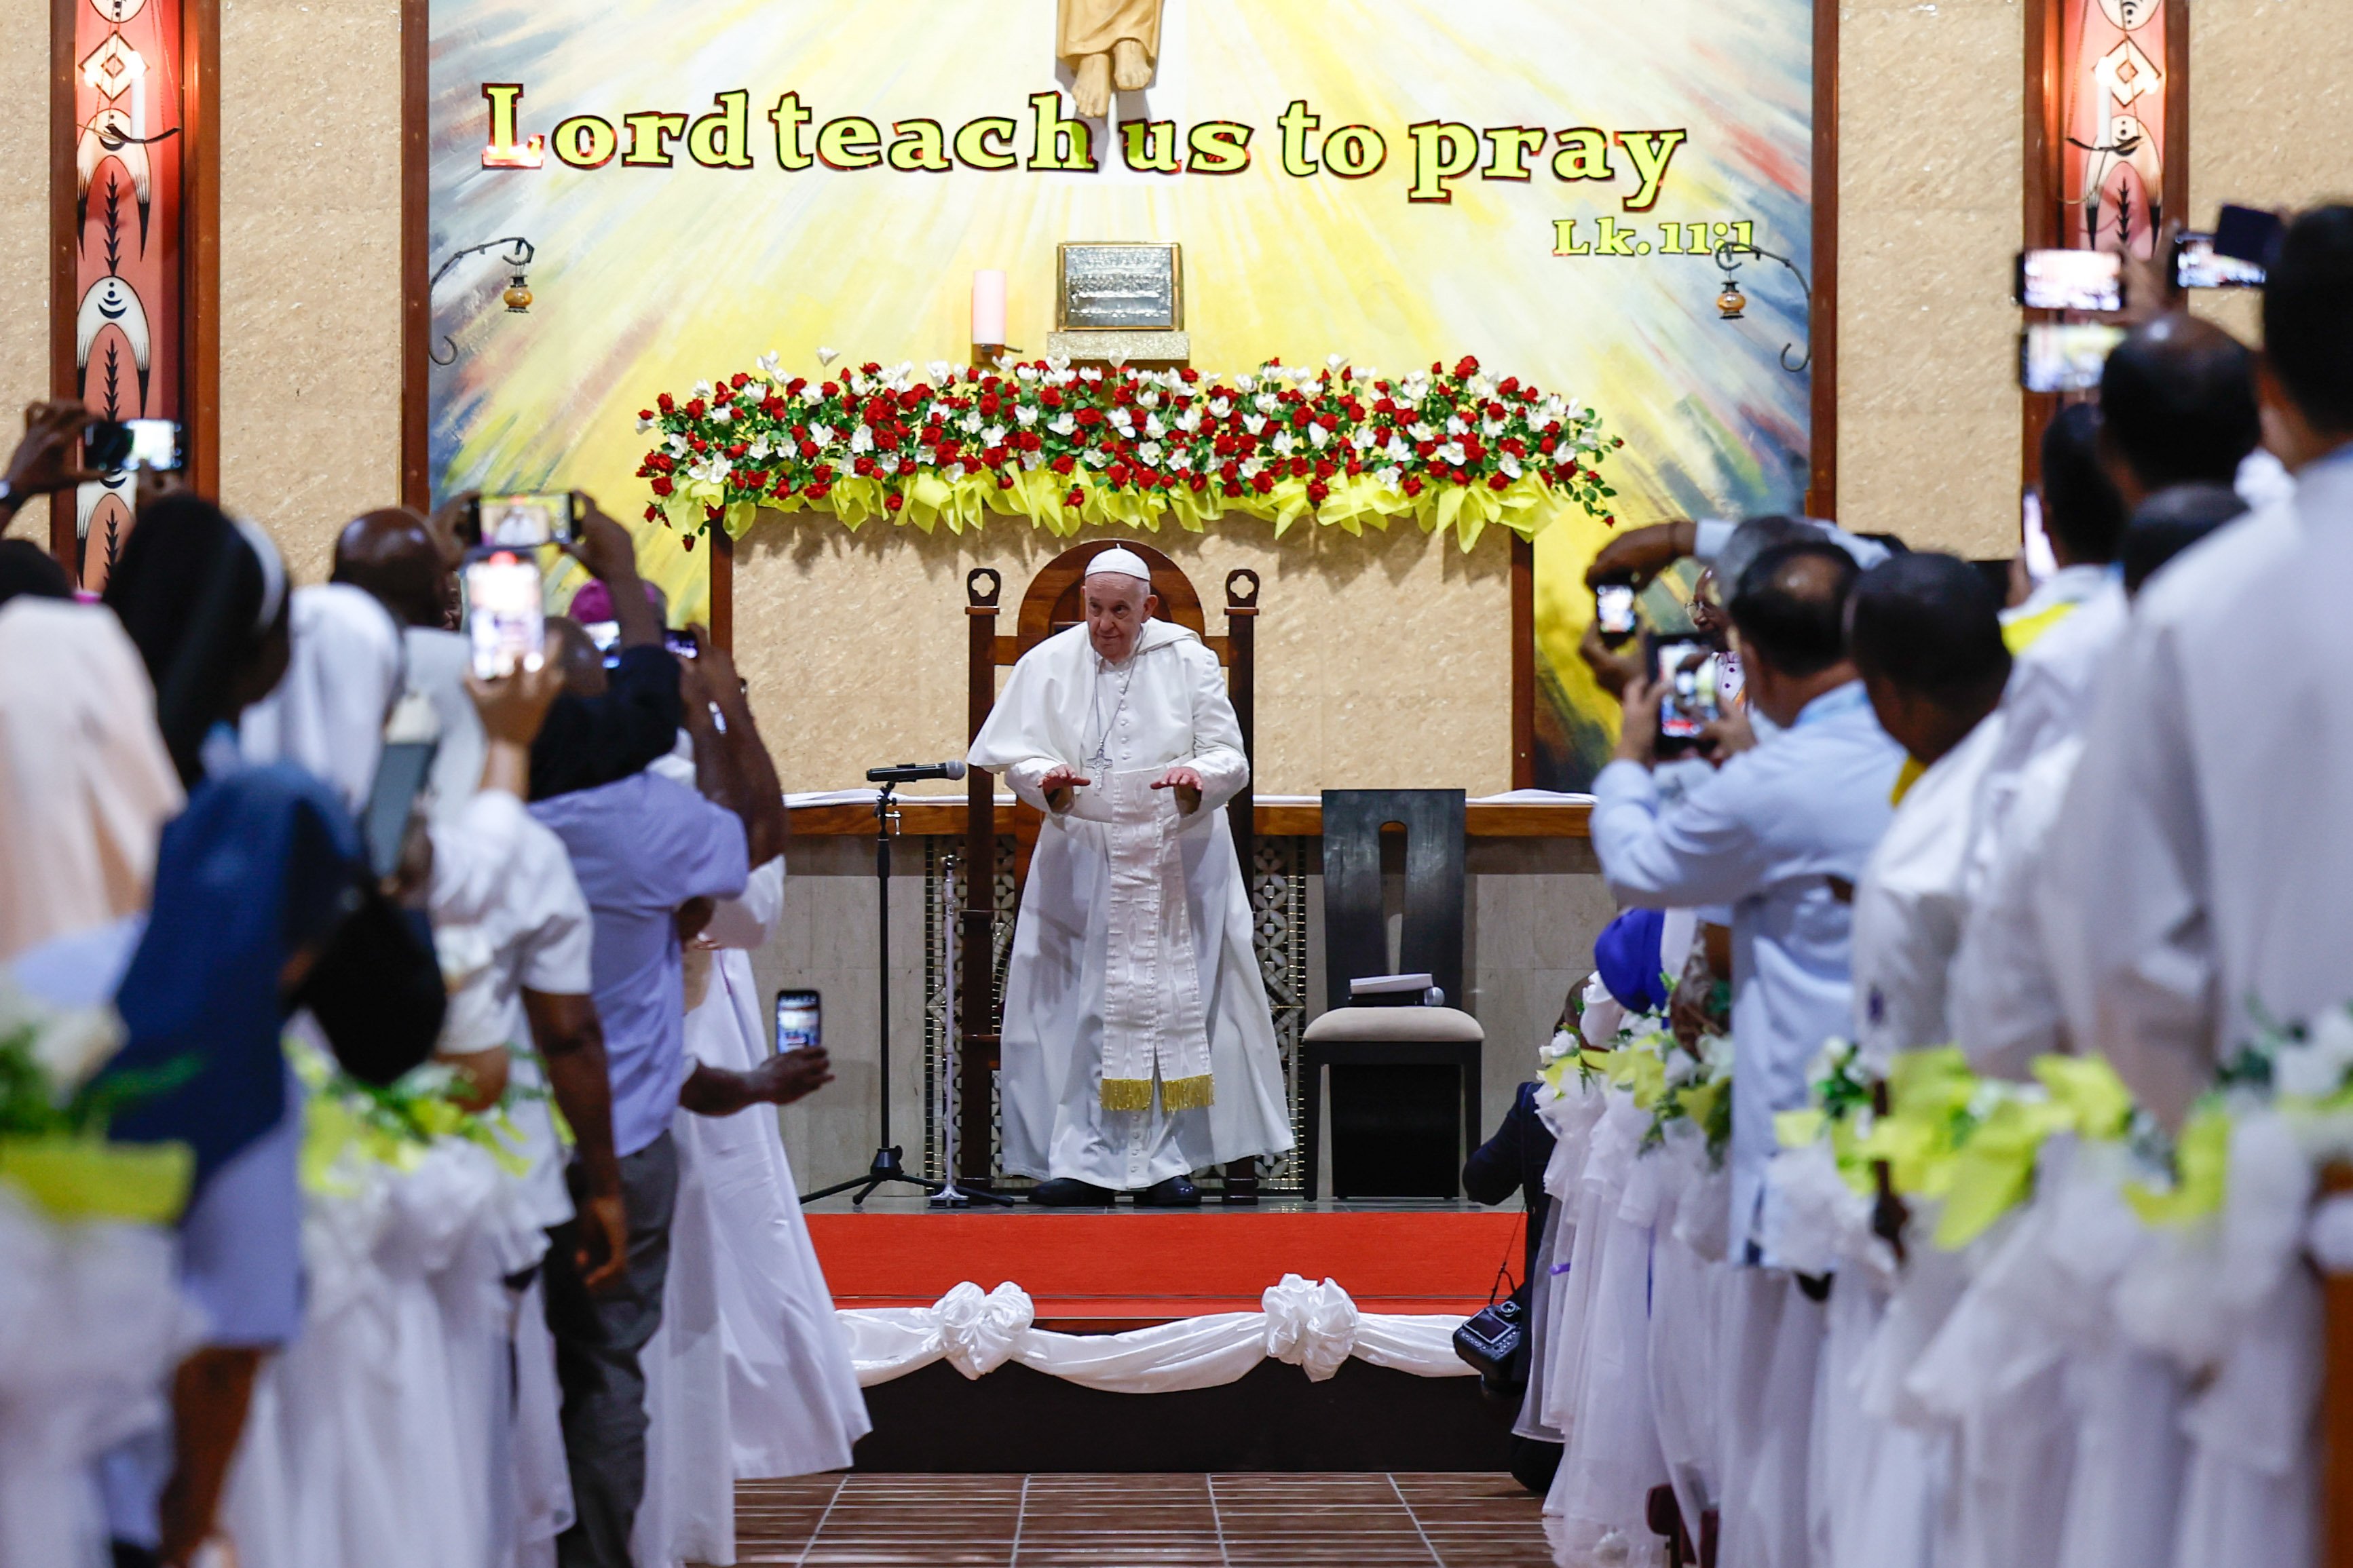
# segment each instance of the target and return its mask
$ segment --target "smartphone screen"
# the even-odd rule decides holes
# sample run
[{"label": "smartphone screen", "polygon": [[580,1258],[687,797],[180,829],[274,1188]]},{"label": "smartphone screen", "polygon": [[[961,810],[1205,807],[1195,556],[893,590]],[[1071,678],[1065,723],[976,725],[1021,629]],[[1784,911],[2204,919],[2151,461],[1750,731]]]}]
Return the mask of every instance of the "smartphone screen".
[{"label": "smartphone screen", "polygon": [[671,628],[664,630],[664,647],[676,657],[691,659],[697,657],[698,649],[693,638],[681,629]]},{"label": "smartphone screen", "polygon": [[372,871],[380,879],[393,875],[398,868],[404,841],[415,803],[427,778],[438,742],[388,742],[383,750],[362,825]]},{"label": "smartphone screen", "polygon": [[2266,269],[2259,263],[2216,252],[2212,234],[2183,233],[2178,238],[2174,258],[2176,286],[2183,289],[2210,289],[2260,288],[2265,283]]},{"label": "smartphone screen", "polygon": [[2034,393],[2063,393],[2097,390],[2107,355],[2126,335],[2123,328],[2103,323],[2033,323],[2022,333],[2021,353],[2021,386]]},{"label": "smartphone screen", "polygon": [[780,1054],[798,1048],[821,1047],[821,1016],[820,994],[817,990],[780,990],[776,998],[776,1051]]},{"label": "smartphone screen", "polygon": [[466,626],[474,672],[484,680],[509,675],[528,658],[544,658],[545,636],[540,573],[532,559],[502,551],[467,565],[463,576]]},{"label": "smartphone screen", "polygon": [[1597,626],[1602,637],[1609,640],[1620,640],[1631,636],[1637,627],[1635,592],[1630,584],[1603,584],[1595,589]]},{"label": "smartphone screen", "polygon": [[129,442],[125,467],[157,471],[176,471],[184,466],[180,425],[174,421],[164,419],[137,419],[125,422],[129,432]]},{"label": "smartphone screen", "polygon": [[2018,262],[2018,300],[2026,308],[2082,311],[2116,311],[2124,306],[2121,257],[2116,252],[2068,248],[2022,251]]},{"label": "smartphone screen", "polygon": [[84,435],[85,467],[103,473],[115,473],[124,468],[131,458],[133,437],[131,423],[112,420],[99,420],[89,426]]},{"label": "smartphone screen", "polygon": [[522,549],[571,542],[574,537],[573,496],[567,491],[483,495],[478,499],[477,510],[480,543],[490,548]]},{"label": "smartphone screen", "polygon": [[1720,716],[1717,662],[1712,643],[1699,637],[1662,639],[1653,645],[1656,676],[1663,687],[1660,699],[1660,740],[1669,749],[1686,749],[1699,739],[1704,729]]}]

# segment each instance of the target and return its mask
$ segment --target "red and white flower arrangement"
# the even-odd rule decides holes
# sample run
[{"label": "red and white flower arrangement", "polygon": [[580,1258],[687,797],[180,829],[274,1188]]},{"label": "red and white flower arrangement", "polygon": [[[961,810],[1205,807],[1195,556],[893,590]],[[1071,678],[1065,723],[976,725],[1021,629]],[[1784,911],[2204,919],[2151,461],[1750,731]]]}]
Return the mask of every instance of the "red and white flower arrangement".
[{"label": "red and white flower arrangement", "polygon": [[740,537],[762,509],[828,510],[851,529],[877,517],[925,529],[978,527],[990,513],[1023,517],[1060,536],[1093,523],[1156,530],[1164,517],[1192,532],[1232,512],[1272,522],[1278,537],[1303,517],[1355,532],[1411,515],[1427,530],[1453,529],[1466,551],[1490,523],[1533,537],[1568,503],[1614,523],[1599,464],[1623,439],[1605,435],[1595,410],[1513,377],[1493,378],[1472,358],[1391,378],[1334,358],[1320,369],[1271,363],[1226,379],[1190,370],[1080,369],[1056,359],[987,370],[934,362],[924,381],[909,366],[870,363],[819,380],[785,374],[772,353],[749,371],[695,385],[683,401],[665,393],[639,415],[639,432],[659,436],[638,471],[655,492],[646,514],[695,538],[717,522]]}]

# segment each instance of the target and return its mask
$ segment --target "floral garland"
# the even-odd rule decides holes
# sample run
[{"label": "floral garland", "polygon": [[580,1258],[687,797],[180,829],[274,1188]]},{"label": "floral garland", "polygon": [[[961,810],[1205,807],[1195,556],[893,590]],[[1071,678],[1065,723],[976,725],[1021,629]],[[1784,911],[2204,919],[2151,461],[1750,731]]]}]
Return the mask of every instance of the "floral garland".
[{"label": "floral garland", "polygon": [[1730,1142],[1733,1050],[1729,1037],[1705,1033],[1688,1047],[1676,1037],[1662,1014],[1629,1015],[1607,1048],[1596,1048],[1564,1028],[1539,1052],[1540,1076],[1557,1093],[1565,1093],[1567,1075],[1573,1066],[1581,1087],[1599,1082],[1629,1092],[1637,1108],[1652,1115],[1641,1147],[1646,1151],[1663,1145],[1680,1122],[1696,1128],[1712,1165],[1720,1167]]},{"label": "floral garland", "polygon": [[164,1224],[179,1217],[188,1195],[194,1167],[193,1152],[183,1142],[132,1144],[109,1142],[108,1126],[118,1110],[170,1091],[193,1077],[199,1064],[185,1057],[152,1068],[101,1071],[125,1038],[122,1024],[111,1005],[69,1009],[48,1006],[0,977],[0,1185],[11,1188],[55,1219]]},{"label": "floral garland", "polygon": [[1533,538],[1566,502],[1614,524],[1599,464],[1623,439],[1604,435],[1597,411],[1512,377],[1490,378],[1472,357],[1389,380],[1334,357],[1322,369],[1269,364],[1227,381],[1190,370],[1076,369],[1059,356],[990,371],[933,361],[927,384],[910,366],[866,363],[834,379],[787,378],[771,353],[754,370],[696,384],[683,402],[665,393],[639,415],[638,433],[660,433],[638,471],[655,493],[645,517],[681,531],[687,547],[715,522],[740,538],[761,510],[826,510],[851,530],[874,518],[958,533],[994,514],[1025,517],[1057,537],[1111,523],[1156,531],[1164,514],[1188,532],[1233,512],[1271,522],[1278,538],[1303,517],[1355,533],[1409,515],[1427,531],[1453,529],[1466,552],[1491,523]]}]

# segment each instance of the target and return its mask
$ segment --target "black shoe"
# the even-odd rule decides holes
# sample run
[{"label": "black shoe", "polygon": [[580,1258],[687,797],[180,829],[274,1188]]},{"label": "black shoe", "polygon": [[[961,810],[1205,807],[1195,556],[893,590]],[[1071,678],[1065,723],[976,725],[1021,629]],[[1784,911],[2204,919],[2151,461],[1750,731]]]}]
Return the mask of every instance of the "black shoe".
[{"label": "black shoe", "polygon": [[1178,1175],[1164,1180],[1135,1194],[1134,1203],[1141,1207],[1194,1208],[1200,1206],[1201,1200],[1199,1191],[1187,1176]]},{"label": "black shoe", "polygon": [[1117,1194],[1107,1189],[1072,1178],[1054,1178],[1040,1184],[1029,1193],[1029,1203],[1046,1206],[1109,1208],[1114,1205]]}]

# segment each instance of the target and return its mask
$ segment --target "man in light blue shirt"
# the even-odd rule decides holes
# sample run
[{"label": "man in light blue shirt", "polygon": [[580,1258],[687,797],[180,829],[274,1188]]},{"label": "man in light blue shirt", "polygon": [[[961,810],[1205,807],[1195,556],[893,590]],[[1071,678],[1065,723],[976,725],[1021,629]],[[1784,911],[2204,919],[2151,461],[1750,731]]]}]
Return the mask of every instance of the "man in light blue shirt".
[{"label": "man in light blue shirt", "polygon": [[1729,605],[1753,704],[1781,729],[1668,805],[1651,776],[1663,687],[1646,679],[1627,689],[1618,756],[1597,777],[1590,833],[1604,874],[1621,903],[1643,907],[1732,906],[1735,1068],[1733,1097],[1732,1257],[1759,1261],[1754,1240],[1764,1168],[1775,1147],[1773,1113],[1805,1104],[1807,1068],[1827,1038],[1852,1031],[1850,940],[1852,889],[1888,821],[1904,753],[1879,726],[1844,646],[1843,610],[1858,571],[1851,554],[1825,540],[1786,542],[1765,552],[1742,574]]}]

